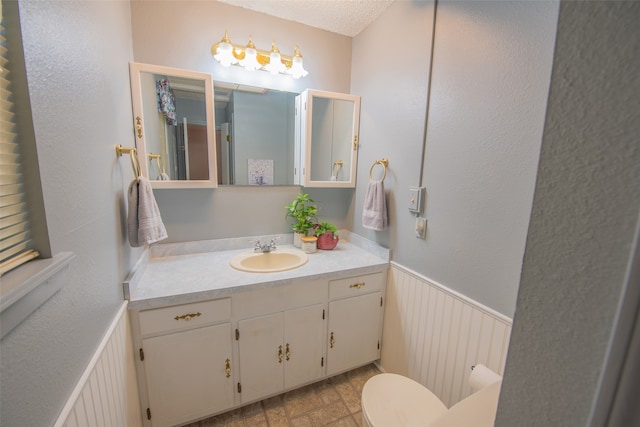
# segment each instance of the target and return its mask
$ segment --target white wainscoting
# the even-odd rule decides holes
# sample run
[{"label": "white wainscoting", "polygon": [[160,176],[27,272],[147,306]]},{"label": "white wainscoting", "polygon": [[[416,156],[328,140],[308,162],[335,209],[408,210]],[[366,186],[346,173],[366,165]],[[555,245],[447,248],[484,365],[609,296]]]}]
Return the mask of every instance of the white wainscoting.
[{"label": "white wainscoting", "polygon": [[117,426],[137,427],[142,425],[139,406],[138,395],[127,308],[127,300],[122,305],[58,418],[53,427]]},{"label": "white wainscoting", "polygon": [[387,285],[381,361],[380,366],[385,371],[405,375],[423,384],[433,392],[449,407],[473,392],[468,384],[471,366],[480,363],[503,376],[512,324],[511,319],[396,263],[391,263]]}]

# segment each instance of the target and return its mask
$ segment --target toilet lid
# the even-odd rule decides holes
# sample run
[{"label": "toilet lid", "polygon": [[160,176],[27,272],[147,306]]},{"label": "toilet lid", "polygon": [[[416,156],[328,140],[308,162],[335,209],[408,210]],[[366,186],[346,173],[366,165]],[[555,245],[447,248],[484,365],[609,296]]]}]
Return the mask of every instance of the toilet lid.
[{"label": "toilet lid", "polygon": [[364,416],[371,426],[380,427],[424,427],[447,411],[446,406],[428,389],[412,379],[396,374],[385,373],[374,376],[367,381],[362,392],[362,410]]}]

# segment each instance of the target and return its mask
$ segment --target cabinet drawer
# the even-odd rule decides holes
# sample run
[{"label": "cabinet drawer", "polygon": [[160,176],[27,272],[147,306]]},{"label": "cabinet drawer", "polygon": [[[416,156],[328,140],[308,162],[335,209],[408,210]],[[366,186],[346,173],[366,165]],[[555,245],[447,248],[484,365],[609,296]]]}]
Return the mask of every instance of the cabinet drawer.
[{"label": "cabinet drawer", "polygon": [[385,274],[381,272],[372,274],[352,277],[330,281],[329,286],[329,296],[331,300],[335,299],[354,296],[382,290],[385,282]]},{"label": "cabinet drawer", "polygon": [[145,335],[163,332],[167,332],[187,328],[224,321],[230,319],[231,315],[231,302],[230,298],[219,299],[156,309],[141,311],[139,314],[139,319],[141,334]]},{"label": "cabinet drawer", "polygon": [[242,292],[232,295],[233,305],[233,318],[244,318],[253,317],[283,311],[315,304],[319,302],[326,301],[328,293],[328,282],[324,280],[306,281],[287,285],[270,287],[246,292]]}]

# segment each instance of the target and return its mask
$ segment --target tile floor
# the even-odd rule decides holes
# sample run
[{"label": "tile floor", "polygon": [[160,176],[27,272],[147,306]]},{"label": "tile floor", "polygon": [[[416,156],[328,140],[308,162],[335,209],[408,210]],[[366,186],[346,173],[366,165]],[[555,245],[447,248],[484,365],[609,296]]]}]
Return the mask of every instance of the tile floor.
[{"label": "tile floor", "polygon": [[380,372],[373,363],[365,366],[299,389],[292,391],[225,413],[189,425],[184,427],[211,427],[215,426],[234,427],[317,427],[321,426],[340,427],[362,427],[360,399],[362,388],[367,380]]}]

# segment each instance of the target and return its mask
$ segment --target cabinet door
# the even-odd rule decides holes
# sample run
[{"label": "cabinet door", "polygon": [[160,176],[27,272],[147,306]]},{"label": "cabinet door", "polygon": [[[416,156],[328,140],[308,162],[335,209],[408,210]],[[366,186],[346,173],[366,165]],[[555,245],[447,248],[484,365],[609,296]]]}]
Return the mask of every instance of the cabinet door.
[{"label": "cabinet door", "polygon": [[360,97],[355,95],[307,89],[297,97],[296,102],[300,116],[296,123],[296,141],[299,145],[299,150],[295,150],[296,177],[295,183],[307,187],[330,187],[353,188],[356,184],[356,175],[360,106]]},{"label": "cabinet door", "polygon": [[329,328],[327,360],[327,374],[332,375],[379,359],[380,321],[383,310],[381,306],[381,292],[376,292],[360,296],[329,302]]},{"label": "cabinet door", "polygon": [[[215,121],[213,80],[211,74],[181,69],[141,63],[130,62],[130,82],[137,137],[135,142],[140,158],[144,160],[140,162],[141,173],[150,180],[152,188],[213,188],[218,187],[215,136]],[[190,122],[205,121],[199,130],[200,135],[194,135],[193,129],[186,125],[184,143],[176,144],[176,138],[170,137],[176,128],[170,124],[158,113],[156,95],[156,82],[161,75],[163,79],[175,78],[192,87],[198,87],[203,90],[189,93],[188,103],[192,108],[179,109],[180,124]],[[154,162],[146,161],[151,153],[167,153]],[[160,178],[162,172],[170,177],[166,180]],[[185,105],[179,100],[175,105]],[[194,144],[199,146],[194,151]]]},{"label": "cabinet door", "polygon": [[232,357],[231,342],[231,325],[226,323],[141,340],[145,357],[143,363],[145,372],[151,416],[152,426],[172,426],[234,406],[233,379],[226,368]]},{"label": "cabinet door", "polygon": [[241,395],[242,402],[247,402],[283,390],[284,386],[283,379],[284,362],[283,329],[283,312],[238,321],[239,335],[239,352]]},{"label": "cabinet door", "polygon": [[284,312],[285,371],[284,376],[284,385],[287,389],[302,384],[311,382],[322,377],[323,373],[323,349],[325,324],[323,303],[311,306]]}]

